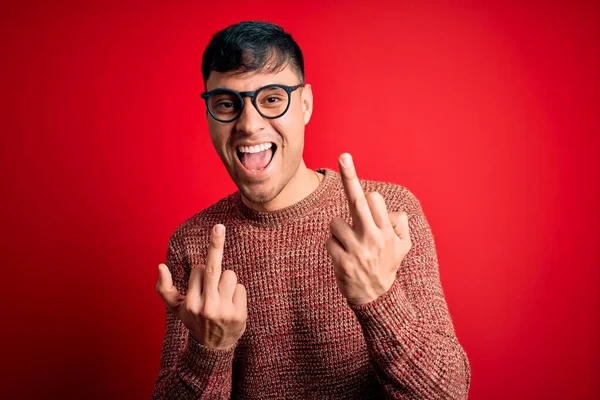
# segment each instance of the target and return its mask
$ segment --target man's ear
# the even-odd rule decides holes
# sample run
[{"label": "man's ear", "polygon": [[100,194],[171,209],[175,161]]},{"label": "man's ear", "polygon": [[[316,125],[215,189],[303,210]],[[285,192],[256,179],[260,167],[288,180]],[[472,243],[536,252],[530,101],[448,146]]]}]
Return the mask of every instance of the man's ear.
[{"label": "man's ear", "polygon": [[313,108],[313,100],[312,89],[310,84],[306,84],[302,89],[301,98],[301,103],[303,114],[305,125],[309,122],[312,114]]}]

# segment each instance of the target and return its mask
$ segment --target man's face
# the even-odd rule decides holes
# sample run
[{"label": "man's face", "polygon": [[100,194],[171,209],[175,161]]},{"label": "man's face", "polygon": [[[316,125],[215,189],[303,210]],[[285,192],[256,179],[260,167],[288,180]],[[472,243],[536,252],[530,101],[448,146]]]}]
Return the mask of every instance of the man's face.
[{"label": "man's face", "polygon": [[[210,135],[214,146],[232,179],[246,199],[258,204],[268,203],[277,197],[294,177],[302,160],[305,126],[310,119],[312,111],[312,95],[310,85],[291,92],[289,109],[284,115],[276,119],[268,119],[261,116],[253,104],[250,97],[244,97],[244,106],[238,119],[232,122],[224,123],[217,121],[206,111]],[[206,83],[207,92],[220,87],[240,92],[253,91],[270,84],[281,84],[293,87],[301,82],[296,72],[288,65],[281,71],[274,73],[253,72],[243,74],[212,72]]]}]

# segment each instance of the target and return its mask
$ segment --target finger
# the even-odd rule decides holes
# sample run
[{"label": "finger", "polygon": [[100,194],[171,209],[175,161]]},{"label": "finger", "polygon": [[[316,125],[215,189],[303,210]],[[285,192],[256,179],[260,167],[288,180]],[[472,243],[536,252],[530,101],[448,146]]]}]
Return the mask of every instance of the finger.
[{"label": "finger", "polygon": [[339,165],[342,182],[349,206],[355,227],[362,230],[370,228],[374,225],[373,221],[362,187],[358,178],[356,172],[351,155],[346,152],[339,157]]},{"label": "finger", "polygon": [[190,277],[189,277],[187,293],[186,294],[187,297],[193,297],[199,300],[202,295],[203,282],[204,268],[199,265],[191,268]]},{"label": "finger", "polygon": [[343,247],[346,250],[350,249],[358,245],[358,240],[351,226],[344,220],[336,217],[337,218],[333,218],[330,224],[330,229],[331,233]]},{"label": "finger", "polygon": [[400,239],[405,240],[410,240],[410,235],[409,228],[408,217],[406,212],[393,212],[389,214],[389,218],[395,233]]},{"label": "finger", "polygon": [[386,229],[392,227],[390,220],[384,198],[380,193],[376,192],[371,192],[366,194],[366,198],[374,221],[377,226],[382,229]]},{"label": "finger", "polygon": [[227,300],[232,301],[236,289],[237,281],[237,277],[234,271],[230,270],[226,270],[222,272],[221,277],[219,284],[219,294],[221,298]]},{"label": "finger", "polygon": [[343,246],[336,237],[332,236],[326,241],[326,247],[327,251],[331,257],[334,265],[339,265],[343,257],[346,253]]},{"label": "finger", "polygon": [[218,297],[218,288],[221,275],[221,267],[225,237],[225,226],[221,224],[218,224],[213,227],[207,257],[204,278],[204,296],[216,298]]},{"label": "finger", "polygon": [[232,298],[233,300],[233,304],[235,305],[236,309],[243,310],[245,314],[247,311],[247,293],[245,287],[241,284],[238,283],[236,286],[235,291]]},{"label": "finger", "polygon": [[168,268],[165,264],[159,264],[159,276],[156,288],[157,291],[165,303],[169,308],[173,308],[177,307],[180,303],[181,297],[178,291],[173,284],[172,277],[170,272]]}]

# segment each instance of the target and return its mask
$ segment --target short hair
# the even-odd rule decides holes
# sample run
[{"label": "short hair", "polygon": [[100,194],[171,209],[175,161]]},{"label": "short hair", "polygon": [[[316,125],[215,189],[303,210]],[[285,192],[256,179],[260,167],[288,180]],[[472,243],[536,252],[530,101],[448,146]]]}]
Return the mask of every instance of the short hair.
[{"label": "short hair", "polygon": [[259,21],[245,21],[230,26],[214,34],[210,42],[204,51],[202,61],[202,73],[205,86],[211,72],[231,72],[244,73],[258,71],[276,72],[289,64],[296,72],[304,83],[304,61],[301,49],[289,33],[285,32],[281,26],[271,23]]}]

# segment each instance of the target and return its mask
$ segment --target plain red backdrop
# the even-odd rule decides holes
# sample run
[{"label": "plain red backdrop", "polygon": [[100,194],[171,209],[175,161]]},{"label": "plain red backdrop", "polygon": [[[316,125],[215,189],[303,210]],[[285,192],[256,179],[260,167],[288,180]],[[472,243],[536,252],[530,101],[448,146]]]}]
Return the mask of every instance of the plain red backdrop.
[{"label": "plain red backdrop", "polygon": [[212,148],[205,123],[200,66],[202,52],[212,33],[242,19],[263,19],[280,23],[293,34],[305,52],[307,81],[314,86],[315,111],[306,133],[305,160],[310,167],[336,167],[337,156],[345,150],[354,154],[359,174],[364,178],[392,181],[409,187],[421,201],[436,238],[442,280],[459,339],[467,351],[472,367],[471,399],[593,399],[600,393],[598,370],[600,326],[599,210],[600,6],[591,2],[547,2],[487,5],[452,2],[388,3],[369,1],[100,3],[19,2],[0,11],[2,138],[2,258],[1,398],[143,399],[150,396],[157,373],[164,326],[164,308],[154,290],[158,263],[164,261],[167,239],[180,222],[235,189]]}]

